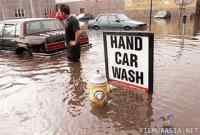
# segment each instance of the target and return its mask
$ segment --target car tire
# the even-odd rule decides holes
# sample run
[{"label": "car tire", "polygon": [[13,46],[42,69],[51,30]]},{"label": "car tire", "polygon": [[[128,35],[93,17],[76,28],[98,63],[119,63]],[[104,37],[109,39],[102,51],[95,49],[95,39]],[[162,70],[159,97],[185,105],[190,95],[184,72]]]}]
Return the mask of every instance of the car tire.
[{"label": "car tire", "polygon": [[124,30],[130,30],[133,29],[129,26],[126,26],[125,25]]},{"label": "car tire", "polygon": [[94,31],[95,30],[99,30],[101,28],[98,26],[93,26]]},{"label": "car tire", "polygon": [[20,47],[18,48],[17,48],[15,52],[16,52],[17,55],[22,56],[32,56],[32,53],[30,49],[22,48],[24,47]]}]

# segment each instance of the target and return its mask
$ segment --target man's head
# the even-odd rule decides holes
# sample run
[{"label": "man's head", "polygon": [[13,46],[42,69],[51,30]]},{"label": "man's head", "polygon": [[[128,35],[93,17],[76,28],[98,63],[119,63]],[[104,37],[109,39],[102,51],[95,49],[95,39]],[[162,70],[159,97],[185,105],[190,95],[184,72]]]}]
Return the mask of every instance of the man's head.
[{"label": "man's head", "polygon": [[70,9],[68,5],[66,5],[62,4],[60,7],[60,11],[64,13],[66,15],[70,15]]}]

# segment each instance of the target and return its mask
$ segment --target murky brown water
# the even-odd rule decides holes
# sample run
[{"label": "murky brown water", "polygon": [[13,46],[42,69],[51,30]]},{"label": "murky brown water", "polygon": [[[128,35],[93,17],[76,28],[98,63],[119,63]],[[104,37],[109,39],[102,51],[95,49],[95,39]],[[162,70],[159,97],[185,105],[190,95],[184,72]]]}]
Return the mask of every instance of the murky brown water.
[{"label": "murky brown water", "polygon": [[200,112],[199,106],[200,102],[200,84],[198,83],[200,79],[200,40],[195,40],[187,37],[184,41],[176,36],[172,35],[168,35],[167,28],[161,27],[165,33],[159,32],[157,29],[156,33],[160,33],[165,35],[156,35],[155,44],[155,72],[154,70],[155,83],[154,88],[155,92],[152,98],[143,96],[139,93],[128,92],[120,89],[115,89],[112,94],[112,101],[110,105],[102,109],[96,109],[91,107],[87,98],[86,87],[89,79],[96,69],[100,69],[104,72],[104,58],[102,36],[102,32],[90,32],[90,39],[94,46],[91,48],[82,50],[81,63],[72,63],[68,61],[65,54],[54,56],[36,56],[32,58],[19,58],[11,52],[0,52],[0,135],[141,135],[140,128],[160,126],[160,116],[169,113],[173,114],[174,118],[174,127],[189,128],[199,128],[199,132],[190,135],[200,135],[200,120],[199,116]]}]

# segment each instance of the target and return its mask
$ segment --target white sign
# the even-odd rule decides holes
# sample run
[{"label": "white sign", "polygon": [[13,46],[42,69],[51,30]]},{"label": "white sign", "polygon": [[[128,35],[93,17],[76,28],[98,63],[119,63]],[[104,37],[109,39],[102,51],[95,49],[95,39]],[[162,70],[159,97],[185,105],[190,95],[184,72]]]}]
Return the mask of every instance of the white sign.
[{"label": "white sign", "polygon": [[125,32],[121,33],[115,32],[105,32],[104,35],[104,47],[105,51],[106,69],[107,76],[108,80],[112,80],[117,81],[120,83],[124,83],[128,85],[132,85],[152,91],[153,89],[153,34],[151,33],[135,33]]}]

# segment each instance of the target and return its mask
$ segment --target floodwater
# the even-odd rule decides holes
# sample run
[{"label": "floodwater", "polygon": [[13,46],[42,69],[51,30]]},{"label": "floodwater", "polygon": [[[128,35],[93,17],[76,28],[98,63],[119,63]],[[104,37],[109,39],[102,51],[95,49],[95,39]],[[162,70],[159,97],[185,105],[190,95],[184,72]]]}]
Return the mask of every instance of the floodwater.
[{"label": "floodwater", "polygon": [[[200,117],[199,119],[200,110],[199,106],[200,102],[200,86],[199,82],[200,78],[200,38],[190,36],[186,36],[184,40],[179,36],[176,36],[178,31],[176,26],[172,25],[166,25],[174,28],[175,32],[169,31],[165,24],[159,23],[160,29],[156,30],[153,28],[156,33],[155,37],[154,64],[154,93],[152,97],[136,92],[132,92],[120,89],[114,89],[111,94],[112,100],[110,104],[106,107],[101,109],[93,108],[89,103],[87,96],[87,85],[94,72],[99,68],[104,74],[104,58],[102,32],[89,31],[89,36],[93,46],[82,50],[80,63],[73,63],[69,62],[64,53],[52,56],[35,56],[32,58],[20,58],[11,52],[0,52],[0,135],[143,135],[142,130],[149,127],[162,127],[161,116],[169,114],[173,114],[173,127],[177,128],[181,128],[182,132],[189,135],[200,135]],[[189,132],[186,128],[198,128],[198,131]]]}]

